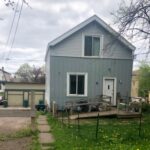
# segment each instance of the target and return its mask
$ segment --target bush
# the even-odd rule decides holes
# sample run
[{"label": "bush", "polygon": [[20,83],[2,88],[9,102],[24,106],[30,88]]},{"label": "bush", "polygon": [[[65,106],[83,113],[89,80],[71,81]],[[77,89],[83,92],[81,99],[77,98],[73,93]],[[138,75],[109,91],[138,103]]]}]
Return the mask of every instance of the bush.
[{"label": "bush", "polygon": [[142,106],[142,112],[149,112],[150,114],[150,104],[146,103],[143,103]]}]

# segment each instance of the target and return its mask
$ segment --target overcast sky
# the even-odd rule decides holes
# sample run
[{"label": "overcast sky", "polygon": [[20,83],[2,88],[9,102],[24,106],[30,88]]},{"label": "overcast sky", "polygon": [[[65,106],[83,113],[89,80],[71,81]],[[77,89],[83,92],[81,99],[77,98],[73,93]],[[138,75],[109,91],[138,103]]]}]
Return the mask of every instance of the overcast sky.
[{"label": "overcast sky", "polygon": [[[26,63],[33,65],[39,66],[44,64],[44,60],[46,49],[47,43],[76,25],[95,14],[97,15],[107,23],[112,26],[114,19],[111,14],[111,12],[115,12],[117,10],[120,0],[60,0],[25,0],[29,3],[30,7],[24,4],[15,40],[12,48],[10,48],[15,30],[19,13],[20,12],[16,13],[16,16],[11,36],[8,44],[6,46],[6,41],[7,41],[13,18],[14,12],[11,8],[5,6],[4,1],[2,0],[0,2],[0,67],[4,66],[6,71],[13,73],[18,69],[21,64]],[[20,1],[19,6],[21,6],[21,0]],[[138,45],[133,44],[137,47]],[[137,64],[133,66],[136,67]]]}]

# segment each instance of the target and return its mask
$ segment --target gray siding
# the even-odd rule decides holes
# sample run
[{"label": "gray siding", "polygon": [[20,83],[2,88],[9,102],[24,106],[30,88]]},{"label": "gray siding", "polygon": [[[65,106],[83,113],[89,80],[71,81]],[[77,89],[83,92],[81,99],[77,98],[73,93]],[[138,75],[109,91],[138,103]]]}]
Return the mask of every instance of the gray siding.
[{"label": "gray siding", "polygon": [[[132,68],[132,60],[114,59],[105,59],[85,58],[81,58],[65,57],[51,56],[50,65],[51,63],[50,78],[50,86],[51,88],[50,93],[50,97],[51,101],[56,101],[59,106],[63,105],[65,101],[79,99],[81,99],[81,97],[68,97],[66,96],[67,90],[66,92],[67,84],[67,72],[87,72],[88,74],[88,98],[93,98],[97,95],[98,95],[102,94],[103,88],[103,77],[116,77],[117,79],[117,92],[120,92],[122,96],[130,95]],[[95,83],[98,82],[98,84]]]},{"label": "gray siding", "polygon": [[80,57],[82,56],[83,44],[83,37],[86,35],[99,35],[104,37],[103,42],[104,42],[103,47],[102,53],[101,57],[107,58],[111,58],[128,59],[132,59],[132,51],[124,45],[121,42],[114,38],[114,36],[113,36],[97,23],[95,22],[93,22],[88,25],[74,34],[64,40],[53,47],[51,47],[51,55],[58,56],[69,56]]}]

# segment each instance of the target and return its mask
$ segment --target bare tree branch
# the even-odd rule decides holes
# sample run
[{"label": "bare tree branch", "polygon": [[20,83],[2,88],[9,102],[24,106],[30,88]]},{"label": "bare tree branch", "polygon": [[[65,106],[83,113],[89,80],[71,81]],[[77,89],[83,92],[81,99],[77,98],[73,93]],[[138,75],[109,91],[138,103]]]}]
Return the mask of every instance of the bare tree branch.
[{"label": "bare tree branch", "polygon": [[[6,6],[9,7],[11,7],[14,11],[15,7],[16,4],[14,0],[3,0]],[[22,0],[24,4],[28,6],[30,8],[31,8],[29,4],[26,0]]]},{"label": "bare tree branch", "polygon": [[116,14],[113,14],[115,17],[117,21],[115,22],[118,24],[119,30],[121,34],[128,34],[132,38],[137,35],[137,31],[142,34],[140,35],[149,38],[150,36],[150,1],[148,0],[132,0],[129,6],[127,6],[127,4],[125,2],[121,5],[120,6]]}]

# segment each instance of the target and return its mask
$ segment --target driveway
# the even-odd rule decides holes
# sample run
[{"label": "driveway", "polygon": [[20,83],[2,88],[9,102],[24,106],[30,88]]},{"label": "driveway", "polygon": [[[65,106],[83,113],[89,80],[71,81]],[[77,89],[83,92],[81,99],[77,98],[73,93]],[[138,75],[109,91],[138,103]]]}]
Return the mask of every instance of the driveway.
[{"label": "driveway", "polygon": [[26,117],[0,117],[0,134],[4,134],[3,133],[7,134],[15,132],[28,127],[29,125],[30,127],[31,119],[32,118]]}]

